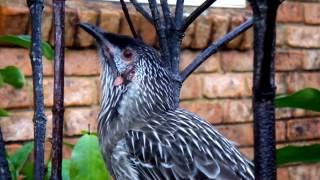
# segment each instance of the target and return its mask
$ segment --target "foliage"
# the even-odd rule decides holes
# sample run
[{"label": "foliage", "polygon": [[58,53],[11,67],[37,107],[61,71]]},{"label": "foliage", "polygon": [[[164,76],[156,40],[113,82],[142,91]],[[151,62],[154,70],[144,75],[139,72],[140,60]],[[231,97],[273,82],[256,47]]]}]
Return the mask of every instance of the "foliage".
[{"label": "foliage", "polygon": [[[112,179],[106,169],[101,153],[97,137],[96,135],[88,134],[84,134],[78,141],[75,145],[68,143],[63,143],[67,147],[73,149],[71,159],[63,159],[62,164],[62,174],[63,180],[82,179],[84,180],[99,179],[111,180]],[[27,160],[31,153],[33,148],[33,143],[26,143],[23,147],[19,149],[11,156],[9,156],[8,161],[10,165],[10,169],[12,174],[13,180],[16,180],[20,172],[23,176],[23,180],[30,180],[34,179],[33,174],[33,163]],[[49,160],[47,168],[46,179],[50,179],[51,171],[51,163]]]},{"label": "foliage", "polygon": [[290,145],[286,147],[278,149],[277,152],[277,159],[276,159],[278,167],[279,166],[281,166],[294,163],[310,163],[319,162],[320,160],[320,144],[311,144],[313,145],[301,146],[292,146]]},{"label": "foliage", "polygon": [[[4,35],[0,36],[0,43],[7,43],[19,46],[24,47],[29,49],[31,46],[31,37],[28,35]],[[48,59],[51,60],[54,58],[54,51],[50,45],[47,42],[43,41],[41,43],[41,47],[43,55]]]},{"label": "foliage", "polygon": [[[288,164],[301,163],[311,163],[320,162],[320,144],[313,144],[306,146],[288,146],[277,150],[277,165],[280,166]],[[305,88],[294,93],[290,95],[283,95],[276,97],[275,102],[276,107],[279,108],[289,107],[294,108],[298,108],[320,112],[320,92],[318,89],[310,88]]]},{"label": "foliage", "polygon": [[[0,69],[0,86],[1,88],[4,84],[8,84],[12,86],[17,89],[21,89],[24,85],[25,81],[25,78],[21,70],[16,67],[12,66],[7,66],[7,67]],[[5,110],[0,108],[0,117],[7,116],[11,115],[10,114],[9,112]]]}]

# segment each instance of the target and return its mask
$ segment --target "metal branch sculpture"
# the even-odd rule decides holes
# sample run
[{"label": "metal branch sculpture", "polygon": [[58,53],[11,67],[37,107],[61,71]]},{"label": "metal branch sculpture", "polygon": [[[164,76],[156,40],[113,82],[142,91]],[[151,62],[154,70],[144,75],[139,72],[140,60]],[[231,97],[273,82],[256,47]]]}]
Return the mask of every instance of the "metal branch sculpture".
[{"label": "metal branch sculpture", "polygon": [[41,39],[41,22],[43,9],[44,5],[43,4],[43,0],[26,0],[30,10],[31,20],[31,30],[32,32],[30,57],[31,61],[32,69],[33,84],[34,104],[34,115],[33,119],[34,125],[34,152],[35,160],[34,173],[34,177],[36,180],[40,180],[44,179],[45,174],[44,153],[45,140],[46,128],[47,119],[44,112],[44,107],[43,84],[43,69],[42,62]]},{"label": "metal branch sculpture", "polygon": [[62,179],[62,157],[63,135],[63,129],[64,107],[64,52],[65,44],[64,33],[65,11],[65,0],[53,0],[53,10],[54,8],[53,15],[54,19],[55,47],[54,73],[54,100],[53,98],[54,105],[52,111],[53,115],[52,148],[52,170],[51,179],[58,180]]}]

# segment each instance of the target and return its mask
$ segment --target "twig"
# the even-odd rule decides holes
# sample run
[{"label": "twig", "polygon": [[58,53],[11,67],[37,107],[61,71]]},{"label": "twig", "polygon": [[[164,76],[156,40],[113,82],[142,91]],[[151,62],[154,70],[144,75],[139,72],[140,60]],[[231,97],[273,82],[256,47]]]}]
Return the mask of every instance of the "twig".
[{"label": "twig", "polygon": [[64,28],[65,16],[65,0],[54,0],[53,3],[54,10],[53,12],[54,22],[55,28],[54,26],[55,40],[55,50],[54,73],[54,98],[53,100],[54,104],[52,110],[53,116],[52,147],[53,151],[52,156],[52,167],[51,180],[62,180],[62,158],[63,136],[63,128],[64,106],[64,53],[65,43],[64,32],[65,26]]},{"label": "twig", "polygon": [[175,23],[176,27],[179,27],[180,28],[182,24],[183,18],[183,12],[184,4],[184,0],[177,0],[176,2],[175,17]]},{"label": "twig", "polygon": [[153,19],[150,13],[145,10],[140,3],[139,3],[135,0],[130,0],[130,2],[134,5],[135,9],[139,12],[151,23],[153,23]]},{"label": "twig", "polygon": [[35,158],[34,175],[34,179],[39,180],[44,179],[45,174],[44,153],[45,137],[46,131],[46,127],[47,119],[44,112],[43,82],[43,69],[42,62],[41,39],[41,21],[43,9],[43,0],[27,0],[30,12],[31,18],[31,28],[32,32],[30,57],[31,61],[32,69],[33,84],[34,104],[34,115],[33,119],[34,123],[34,154]]},{"label": "twig", "polygon": [[138,38],[138,36],[133,25],[132,21],[128,12],[128,9],[125,2],[123,1],[125,0],[120,0],[123,12],[126,18],[126,19],[131,31],[134,38]]},{"label": "twig", "polygon": [[185,19],[183,24],[181,28],[179,29],[183,32],[187,31],[186,30],[193,21],[203,12],[215,2],[217,0],[207,0],[202,4],[195,10]]},{"label": "twig", "polygon": [[250,28],[253,24],[253,19],[251,18],[227,34],[217,41],[212,43],[211,45],[200,53],[191,64],[186,67],[181,74],[182,82],[196,69],[210,56],[216,52],[222,46],[233,39],[240,34]]},{"label": "twig", "polygon": [[169,69],[171,68],[171,64],[167,40],[167,36],[165,32],[166,29],[165,28],[164,24],[161,20],[159,11],[158,9],[156,0],[149,0],[150,9],[152,14],[154,25],[159,39],[159,43],[161,52],[161,56],[162,60]]},{"label": "twig", "polygon": [[11,180],[11,176],[8,163],[6,154],[5,145],[1,129],[0,127],[0,179]]},{"label": "twig", "polygon": [[170,10],[168,4],[167,0],[160,0],[161,5],[163,14],[164,17],[166,30],[170,30],[172,25],[173,25],[173,23]]}]

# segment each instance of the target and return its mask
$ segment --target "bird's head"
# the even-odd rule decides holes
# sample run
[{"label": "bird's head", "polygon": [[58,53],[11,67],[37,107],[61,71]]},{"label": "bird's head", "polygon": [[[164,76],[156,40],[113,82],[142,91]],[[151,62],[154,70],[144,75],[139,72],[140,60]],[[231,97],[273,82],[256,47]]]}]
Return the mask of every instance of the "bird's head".
[{"label": "bird's head", "polygon": [[[126,87],[127,90],[125,99],[126,103],[130,103],[131,100],[134,105],[138,101],[142,103],[147,103],[150,108],[160,109],[154,106],[164,107],[171,103],[172,97],[172,90],[171,85],[172,81],[169,74],[165,68],[161,65],[161,61],[157,51],[153,48],[147,45],[140,40],[131,38],[130,37],[109,33],[104,31],[98,27],[85,23],[81,23],[80,26],[82,28],[94,37],[97,42],[100,55],[100,62],[102,66],[102,81],[109,81],[107,82],[101,82],[103,86],[108,86],[109,89],[115,87]],[[108,76],[108,78],[103,79],[103,76]],[[108,88],[102,87],[103,90]],[[108,82],[112,80],[112,83]]]}]

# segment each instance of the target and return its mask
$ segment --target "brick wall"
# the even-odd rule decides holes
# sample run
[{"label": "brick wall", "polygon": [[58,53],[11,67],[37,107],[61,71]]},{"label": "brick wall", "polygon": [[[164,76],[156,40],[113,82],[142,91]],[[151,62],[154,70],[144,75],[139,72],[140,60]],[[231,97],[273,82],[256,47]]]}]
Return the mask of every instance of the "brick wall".
[{"label": "brick wall", "polygon": [[[241,151],[251,159],[253,155],[252,111],[251,102],[252,61],[253,57],[252,46],[252,28],[231,42],[221,51],[213,56],[192,75],[185,83],[181,92],[181,107],[188,109],[196,113],[213,124],[226,136],[237,143]],[[103,28],[109,31],[129,35],[130,31],[118,6],[111,4],[74,0],[67,2],[66,25],[66,58],[65,103],[66,107],[64,129],[66,141],[75,142],[80,135],[82,130],[87,130],[89,124],[91,130],[95,132],[97,114],[99,107],[99,68],[96,51],[93,47],[94,39],[73,25],[79,20],[98,24]],[[297,1],[290,1],[283,3],[279,10],[277,31],[276,78],[278,94],[283,93],[290,93],[307,86],[320,89],[320,4],[318,0],[311,1],[305,0],[305,2]],[[27,77],[27,82],[23,90],[15,90],[8,86],[0,88],[0,107],[10,109],[12,116],[0,119],[0,124],[10,152],[19,147],[21,142],[31,140],[33,136],[32,111],[32,87],[30,62],[27,50],[3,45],[0,48],[0,67],[15,65],[21,68]],[[183,49],[181,67],[186,67],[197,54],[213,40],[217,40],[224,34],[241,23],[250,16],[250,10],[226,9],[216,9],[207,12],[202,16],[189,28],[183,41]],[[282,109],[276,111],[277,120],[276,124],[278,148],[289,144],[305,144],[320,142],[320,114],[302,110]],[[25,4],[18,0],[2,0],[0,4],[0,34],[25,34],[30,32],[28,10]],[[278,172],[279,179],[317,179],[320,175],[320,163],[311,165],[302,165],[280,168]],[[47,108],[48,122],[48,138],[51,134],[51,116],[53,77],[52,79],[53,67],[52,62],[44,60],[44,68],[45,104]],[[139,33],[148,44],[156,46],[156,37],[153,27],[137,13],[131,9],[134,22]],[[52,19],[50,5],[50,0],[45,7],[43,22],[43,39],[52,42]],[[65,150],[65,157],[70,157],[70,151]],[[50,151],[50,142],[45,148]]]}]

